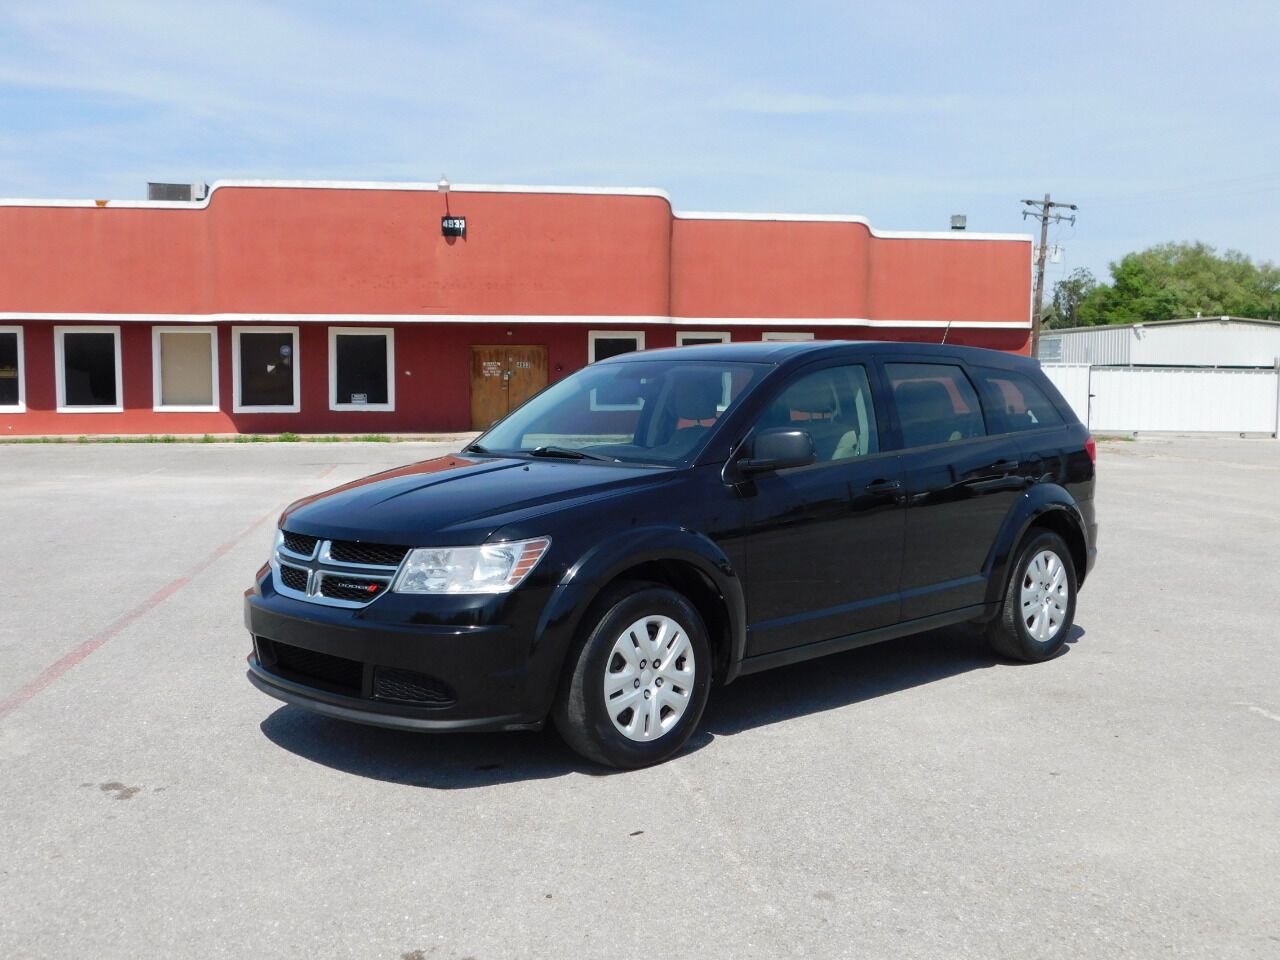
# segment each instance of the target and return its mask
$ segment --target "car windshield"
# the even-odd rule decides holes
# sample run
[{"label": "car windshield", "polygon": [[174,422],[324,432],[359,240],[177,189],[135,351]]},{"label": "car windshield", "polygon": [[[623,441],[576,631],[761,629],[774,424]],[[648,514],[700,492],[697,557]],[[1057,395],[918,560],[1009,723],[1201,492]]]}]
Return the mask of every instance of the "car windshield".
[{"label": "car windshield", "polygon": [[482,453],[509,454],[666,465],[687,461],[697,454],[718,419],[731,409],[764,367],[757,364],[704,362],[693,360],[631,360],[590,365],[547,389],[499,422],[467,449]]}]

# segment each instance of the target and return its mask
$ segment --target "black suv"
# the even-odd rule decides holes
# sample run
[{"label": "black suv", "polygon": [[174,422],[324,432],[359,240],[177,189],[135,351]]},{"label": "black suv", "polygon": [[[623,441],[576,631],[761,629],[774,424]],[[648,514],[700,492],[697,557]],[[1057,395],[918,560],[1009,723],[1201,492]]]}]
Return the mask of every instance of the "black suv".
[{"label": "black suv", "polygon": [[246,594],[245,619],[253,638],[248,678],[273,697],[333,717],[417,731],[534,729],[551,717],[569,745],[590,759],[620,767],[639,767],[671,757],[692,735],[715,681],[958,622],[979,621],[999,654],[1028,662],[1048,659],[1062,647],[1072,626],[1076,594],[1095,558],[1095,447],[1085,428],[1031,359],[978,349],[923,344],[810,342],[707,345],[630,354],[593,364],[544,390],[456,455],[395,469],[298,501],[281,516],[274,553]]}]

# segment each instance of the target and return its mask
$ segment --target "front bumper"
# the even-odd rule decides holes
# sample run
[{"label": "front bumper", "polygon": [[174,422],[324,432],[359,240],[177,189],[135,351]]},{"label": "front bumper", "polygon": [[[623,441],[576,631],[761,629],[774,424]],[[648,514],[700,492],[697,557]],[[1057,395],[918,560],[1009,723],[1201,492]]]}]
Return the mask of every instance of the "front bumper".
[{"label": "front bumper", "polygon": [[285,702],[335,718],[400,729],[432,731],[537,729],[543,723],[554,695],[562,650],[538,633],[539,615],[547,599],[540,590],[518,591],[497,597],[425,598],[387,594],[361,610],[334,608],[295,599],[276,593],[270,573],[264,570],[254,587],[245,593],[244,620],[254,642],[248,661],[248,679],[260,690]]},{"label": "front bumper", "polygon": [[248,657],[249,668],[247,674],[249,681],[261,691],[284,702],[328,717],[382,727],[423,732],[438,732],[536,730],[543,726],[543,720],[531,720],[517,715],[448,719],[437,716],[411,714],[404,709],[361,698],[343,696],[287,680],[264,668],[254,653]]}]

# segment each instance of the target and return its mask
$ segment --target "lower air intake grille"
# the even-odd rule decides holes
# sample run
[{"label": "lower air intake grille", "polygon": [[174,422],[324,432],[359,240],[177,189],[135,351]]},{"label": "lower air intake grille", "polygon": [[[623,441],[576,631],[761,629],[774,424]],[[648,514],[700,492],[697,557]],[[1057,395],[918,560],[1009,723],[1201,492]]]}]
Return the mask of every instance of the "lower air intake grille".
[{"label": "lower air intake grille", "polygon": [[305,593],[307,588],[309,574],[306,570],[281,564],[280,569],[281,582],[287,587],[293,590]]},{"label": "lower air intake grille", "polygon": [[360,662],[260,638],[259,643],[260,652],[268,662],[263,664],[270,670],[287,678],[311,685],[318,685],[357,695],[361,693],[364,667]]},{"label": "lower air intake grille", "polygon": [[418,672],[380,667],[376,667],[374,675],[374,696],[378,699],[417,703],[433,706],[445,706],[453,704],[456,698],[450,689],[439,680]]}]

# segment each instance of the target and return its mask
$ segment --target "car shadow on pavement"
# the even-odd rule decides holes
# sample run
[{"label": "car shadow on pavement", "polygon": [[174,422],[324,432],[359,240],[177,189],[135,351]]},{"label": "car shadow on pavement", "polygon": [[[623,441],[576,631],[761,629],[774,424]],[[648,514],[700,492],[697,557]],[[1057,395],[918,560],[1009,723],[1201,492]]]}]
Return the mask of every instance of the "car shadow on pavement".
[{"label": "car shadow on pavement", "polygon": [[[619,773],[578,758],[551,729],[538,733],[419,734],[338,721],[291,706],[280,706],[259,725],[262,732],[272,743],[306,760],[360,777],[432,789],[464,789],[577,774],[604,776]],[[703,720],[681,755],[707,748],[720,736],[732,736],[758,727],[854,704],[978,669],[1012,665],[991,653],[979,629],[964,624],[744,677],[727,687],[714,690]],[[1085,635],[1085,630],[1076,624],[1062,654]]]},{"label": "car shadow on pavement", "polygon": [[334,720],[287,704],[274,711],[259,726],[265,736],[278,746],[309,761],[358,776],[410,786],[447,790],[489,786],[508,782],[552,778],[574,773],[607,774],[611,772],[576,756],[551,729],[536,732],[431,734],[396,730]]},{"label": "car shadow on pavement", "polygon": [[[695,738],[735,734],[760,726],[854,704],[979,669],[1020,665],[993,654],[980,628],[965,623],[739,678],[727,687],[715,691]],[[1063,656],[1086,632],[1076,624],[1057,658]]]}]

